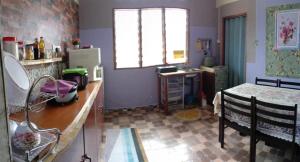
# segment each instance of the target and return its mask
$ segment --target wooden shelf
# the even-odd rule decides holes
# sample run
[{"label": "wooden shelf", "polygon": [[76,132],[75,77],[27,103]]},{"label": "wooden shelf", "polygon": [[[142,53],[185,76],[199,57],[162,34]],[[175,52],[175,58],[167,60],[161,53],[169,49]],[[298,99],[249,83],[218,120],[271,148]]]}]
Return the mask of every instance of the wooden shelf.
[{"label": "wooden shelf", "polygon": [[57,62],[61,62],[62,60],[61,56],[60,58],[43,59],[37,60],[25,60],[21,61],[21,64],[25,66],[36,65],[51,63]]}]

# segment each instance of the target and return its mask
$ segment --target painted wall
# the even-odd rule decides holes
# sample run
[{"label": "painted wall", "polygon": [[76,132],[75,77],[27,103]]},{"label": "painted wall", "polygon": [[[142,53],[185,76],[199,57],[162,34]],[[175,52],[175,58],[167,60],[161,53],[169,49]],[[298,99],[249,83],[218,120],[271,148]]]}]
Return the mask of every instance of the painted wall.
[{"label": "painted wall", "polygon": [[[273,6],[276,6],[284,4],[295,3],[299,3],[300,1],[300,0],[268,0],[260,1],[262,0],[257,0],[256,9],[257,7],[256,14],[256,31],[257,29],[256,37],[257,41],[256,54],[255,62],[251,63],[247,63],[247,82],[254,82],[256,76],[261,77],[269,78],[273,78],[273,77],[269,77],[265,75],[265,61],[266,45],[265,47],[266,39],[266,8]],[[282,78],[280,79],[291,81],[295,81],[300,82],[300,78]]]},{"label": "painted wall", "polygon": [[203,55],[196,52],[195,45],[197,38],[212,38],[215,46],[217,34],[217,13],[215,1],[207,0],[155,0],[132,0],[128,1],[120,0],[81,0],[79,5],[80,29],[80,38],[83,44],[92,44],[96,47],[101,48],[102,63],[104,67],[105,89],[105,107],[110,109],[117,108],[137,107],[157,104],[157,78],[154,67],[139,69],[113,70],[113,40],[112,17],[113,8],[124,8],[147,7],[178,7],[190,9],[190,42],[189,46],[190,54],[191,66],[195,67],[199,67],[202,61]]},{"label": "painted wall", "polygon": [[216,0],[216,7],[220,7],[227,4],[238,1],[240,0]]},{"label": "painted wall", "polygon": [[222,34],[222,25],[223,17],[229,16],[242,14],[243,13],[247,13],[246,24],[246,62],[254,62],[255,60],[255,53],[256,25],[256,4],[255,6],[256,2],[255,0],[239,0],[239,1],[224,5],[221,7],[219,7],[218,26],[218,39],[221,40]]}]

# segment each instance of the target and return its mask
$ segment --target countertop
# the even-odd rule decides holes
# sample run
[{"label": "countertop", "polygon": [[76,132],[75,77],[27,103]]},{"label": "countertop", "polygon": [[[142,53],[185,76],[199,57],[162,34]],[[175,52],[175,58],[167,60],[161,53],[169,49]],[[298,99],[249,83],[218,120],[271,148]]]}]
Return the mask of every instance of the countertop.
[{"label": "countertop", "polygon": [[203,70],[196,68],[192,68],[188,69],[184,69],[184,70],[179,69],[179,70],[175,72],[159,73],[159,76],[165,77],[170,76],[185,75],[195,74],[203,72],[201,71]]},{"label": "countertop", "polygon": [[[85,90],[78,91],[79,99],[75,102],[61,106],[57,106],[47,105],[45,109],[37,113],[30,113],[30,117],[31,121],[35,123],[38,127],[43,128],[58,128],[62,132],[61,139],[56,149],[56,153],[48,156],[44,161],[53,161],[57,155],[65,150],[73,141],[75,139],[81,128],[85,122],[87,117],[96,97],[101,86],[103,82],[101,81],[95,81],[97,82],[92,82],[88,84]],[[9,119],[15,120],[20,122],[24,120],[24,112],[18,112],[20,113],[11,114]]]}]

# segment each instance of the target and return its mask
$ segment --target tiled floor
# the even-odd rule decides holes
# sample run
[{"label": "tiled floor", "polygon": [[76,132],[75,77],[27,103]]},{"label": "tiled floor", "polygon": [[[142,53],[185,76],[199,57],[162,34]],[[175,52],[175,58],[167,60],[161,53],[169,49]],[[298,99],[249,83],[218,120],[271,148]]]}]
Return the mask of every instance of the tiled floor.
[{"label": "tiled floor", "polygon": [[[156,108],[141,108],[105,112],[105,129],[130,127],[137,128],[140,134],[146,154],[148,158],[149,162],[224,162],[226,161],[231,162],[235,161],[248,162],[249,152],[249,137],[243,137],[237,132],[227,127],[225,134],[225,148],[221,149],[218,140],[218,121],[216,117],[212,117],[211,108],[207,107],[208,108],[200,108],[203,115],[201,119],[193,122],[183,122],[174,117],[174,115],[166,116]],[[263,142],[257,143],[256,161],[259,162],[290,161],[290,152],[276,149],[265,146]]]}]

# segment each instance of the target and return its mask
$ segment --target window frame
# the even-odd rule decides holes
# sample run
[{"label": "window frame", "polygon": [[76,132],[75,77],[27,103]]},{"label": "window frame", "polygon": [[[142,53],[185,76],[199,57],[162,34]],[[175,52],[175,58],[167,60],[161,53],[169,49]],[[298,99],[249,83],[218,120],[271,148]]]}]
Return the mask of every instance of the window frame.
[{"label": "window frame", "polygon": [[[185,64],[189,64],[190,58],[189,46],[190,30],[190,11],[188,8],[174,7],[144,7],[140,8],[113,8],[112,11],[112,16],[113,23],[112,21],[113,29],[113,60],[114,70],[136,69],[150,68],[152,67],[163,66],[172,65]],[[121,10],[124,9],[129,9],[127,10],[133,9],[137,9],[138,11],[138,23],[139,29],[138,33],[139,39],[139,67],[129,67],[117,68],[116,49],[115,20],[115,10]],[[141,13],[143,9],[162,9],[162,21],[163,29],[162,27],[163,49],[163,54],[162,52],[163,58],[163,64],[154,65],[148,66],[144,66],[143,68],[143,63],[142,42],[142,18]],[[182,9],[186,10],[187,16],[186,23],[186,61],[181,63],[167,63],[166,60],[167,60],[166,55],[166,33],[165,14],[165,10],[167,9]]]}]

